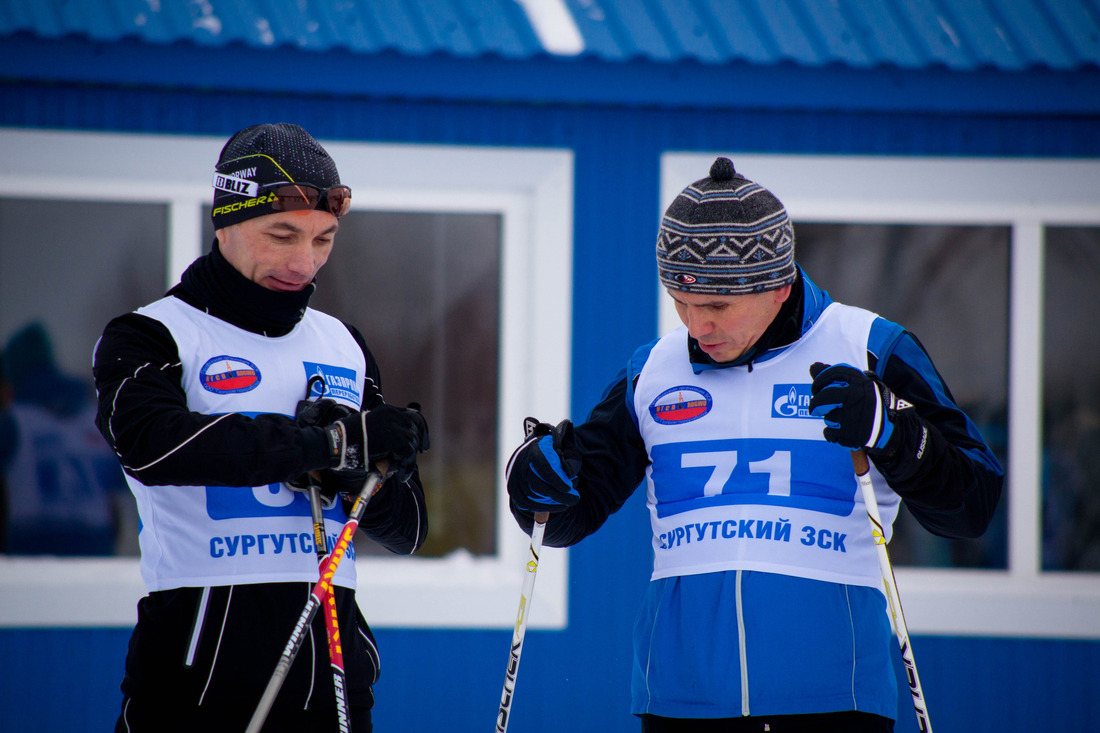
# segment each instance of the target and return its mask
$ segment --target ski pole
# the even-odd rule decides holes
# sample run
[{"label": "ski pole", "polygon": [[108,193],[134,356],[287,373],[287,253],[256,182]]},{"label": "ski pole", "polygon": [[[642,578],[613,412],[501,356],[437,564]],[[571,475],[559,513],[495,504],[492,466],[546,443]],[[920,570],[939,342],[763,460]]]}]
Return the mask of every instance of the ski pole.
[{"label": "ski pole", "polygon": [[303,610],[277,663],[274,671],[246,729],[246,733],[258,733],[262,727],[305,637],[305,633],[325,598],[332,590],[332,579],[350,544],[368,503],[381,484],[388,467],[384,461],[368,474],[361,490],[356,499],[332,552],[320,566],[320,578],[314,586]]},{"label": "ski pole", "polygon": [[509,658],[500,706],[497,714],[496,731],[504,733],[507,729],[528,617],[535,579],[548,512],[539,512],[534,514],[534,524],[532,529],[529,553],[516,622],[514,629]]},{"label": "ski pole", "polygon": [[[330,663],[332,669],[338,726],[340,733],[350,733],[346,692],[346,672],[343,663],[338,614],[335,602],[335,593],[330,593],[324,598],[324,616]],[[313,527],[315,549],[318,559],[319,570],[330,553],[330,548],[325,526],[320,492],[316,477],[311,473],[306,475]],[[325,383],[321,376],[314,375],[307,381],[306,400],[310,400],[315,382],[320,386],[319,398],[324,395]]]},{"label": "ski pole", "polygon": [[887,551],[884,531],[872,482],[869,473],[870,469],[868,459],[864,450],[851,450],[851,458],[870,522],[888,602],[888,608],[897,636],[917,719],[919,732],[926,733],[932,732],[927,706],[917,669],[892,567]]},{"label": "ski pole", "polygon": [[[335,602],[335,593],[327,593],[324,603],[324,615],[330,662],[333,672],[333,679],[336,702],[338,725],[340,733],[350,733],[350,726],[345,688],[346,674],[343,663],[338,614]],[[311,475],[308,488],[314,531],[314,542],[320,570],[329,555],[328,539],[326,533],[319,489]]]},{"label": "ski pole", "polygon": [[[525,634],[538,564],[546,525],[550,512],[535,512],[534,517],[529,552],[516,622],[514,628],[509,658],[500,706],[498,710],[495,730],[499,733],[504,733],[507,729]],[[525,439],[532,437],[539,423],[533,418],[527,418],[524,422]]]}]

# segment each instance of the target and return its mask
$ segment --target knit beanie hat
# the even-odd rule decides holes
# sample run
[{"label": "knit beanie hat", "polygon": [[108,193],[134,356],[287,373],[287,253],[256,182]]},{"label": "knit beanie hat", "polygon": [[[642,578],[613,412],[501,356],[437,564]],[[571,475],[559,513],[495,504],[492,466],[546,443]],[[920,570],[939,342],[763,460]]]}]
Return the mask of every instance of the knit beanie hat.
[{"label": "knit beanie hat", "polygon": [[662,285],[673,290],[705,294],[738,295],[780,289],[796,280],[793,227],[783,204],[767,189],[737,173],[730,159],[719,157],[711,167],[709,177],[695,182],[683,190],[667,209],[660,225],[656,249],[659,278]]},{"label": "knit beanie hat", "polygon": [[263,188],[271,184],[284,183],[308,184],[322,190],[341,184],[334,161],[323,147],[301,126],[285,123],[271,123],[249,127],[234,134],[223,147],[214,174],[213,185],[215,189],[212,216],[215,230],[252,218],[273,213],[276,196]]}]

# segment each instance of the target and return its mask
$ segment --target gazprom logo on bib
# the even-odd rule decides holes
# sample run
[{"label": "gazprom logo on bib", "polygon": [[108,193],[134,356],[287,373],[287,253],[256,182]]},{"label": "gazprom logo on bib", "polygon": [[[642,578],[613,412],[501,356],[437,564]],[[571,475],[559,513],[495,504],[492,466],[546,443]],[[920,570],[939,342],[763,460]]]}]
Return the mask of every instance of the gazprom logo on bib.
[{"label": "gazprom logo on bib", "polygon": [[[322,378],[325,386],[323,396],[335,399],[342,399],[358,406],[361,401],[359,380],[354,369],[310,362],[303,362],[307,381],[316,375]],[[318,384],[311,389],[310,399],[314,399],[320,396],[320,388]]]},{"label": "gazprom logo on bib", "polygon": [[772,417],[779,418],[798,418],[817,419],[809,413],[809,404],[811,397],[811,384],[777,384],[773,386]]},{"label": "gazprom logo on bib", "polygon": [[648,407],[654,420],[660,424],[671,425],[689,422],[700,418],[707,414],[713,407],[713,401],[711,395],[703,389],[692,386],[677,386],[662,392]]},{"label": "gazprom logo on bib", "polygon": [[246,359],[225,355],[221,355],[208,360],[201,369],[199,377],[203,388],[216,394],[226,394],[246,392],[255,388],[261,383],[261,374],[257,366]]}]

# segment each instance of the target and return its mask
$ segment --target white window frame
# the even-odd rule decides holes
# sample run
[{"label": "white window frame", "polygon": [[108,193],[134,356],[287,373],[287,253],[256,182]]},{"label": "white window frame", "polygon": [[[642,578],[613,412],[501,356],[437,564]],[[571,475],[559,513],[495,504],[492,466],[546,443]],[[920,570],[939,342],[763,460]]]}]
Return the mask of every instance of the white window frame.
[{"label": "white window frame", "polygon": [[[1008,505],[1008,568],[1002,571],[897,567],[896,575],[911,634],[1100,639],[1100,573],[1041,571],[1041,425],[1044,226],[1100,226],[1100,160],[1019,159],[772,155],[731,152],[668,152],[661,157],[660,215],[686,185],[705,176],[716,156],[730,157],[738,171],[777,194],[796,222],[1011,226],[1009,329],[1009,462],[1003,499]],[[659,333],[666,333],[681,324],[669,298],[659,286]]]},{"label": "white window frame", "polygon": [[[529,414],[564,415],[569,411],[572,307],[573,152],[554,149],[377,144],[323,141],[354,193],[353,210],[499,214],[502,221],[500,384],[498,398],[496,555],[476,556],[460,550],[441,558],[365,557],[357,560],[360,606],[373,627],[510,628],[514,625],[530,542],[509,513],[502,472],[511,449],[522,440],[522,419]],[[0,196],[159,203],[169,206],[167,286],[176,283],[184,270],[201,252],[202,207],[211,201],[213,168],[225,137],[91,133],[0,129]],[[136,558],[0,557],[0,627],[129,627],[136,622],[136,603],[145,593]],[[538,597],[529,617],[529,628],[560,629],[567,625],[568,550],[546,548],[539,568]]]}]

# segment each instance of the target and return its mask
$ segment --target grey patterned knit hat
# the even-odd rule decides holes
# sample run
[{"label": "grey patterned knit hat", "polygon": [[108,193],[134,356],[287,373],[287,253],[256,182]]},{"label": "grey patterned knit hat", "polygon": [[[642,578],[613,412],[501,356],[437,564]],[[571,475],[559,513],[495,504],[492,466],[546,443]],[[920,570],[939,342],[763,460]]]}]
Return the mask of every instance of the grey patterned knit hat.
[{"label": "grey patterned knit hat", "polygon": [[683,190],[667,209],[660,225],[656,249],[660,283],[671,290],[720,295],[741,295],[778,289],[794,282],[796,275],[793,226],[782,203],[766,188],[737,174],[730,159],[719,157],[710,168],[710,177],[694,182]]}]

